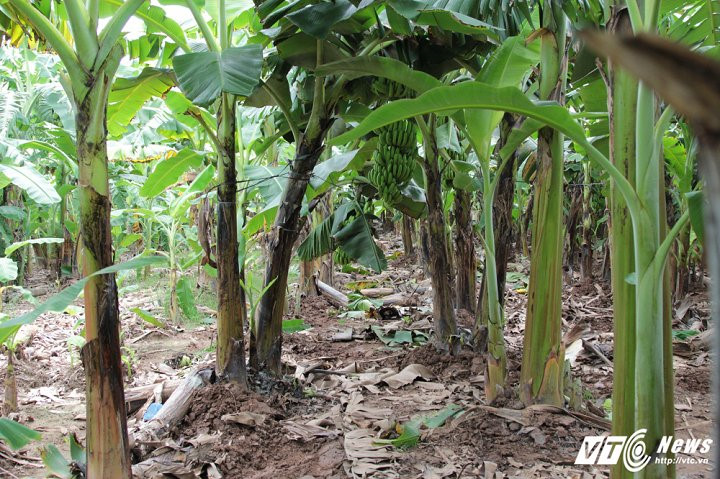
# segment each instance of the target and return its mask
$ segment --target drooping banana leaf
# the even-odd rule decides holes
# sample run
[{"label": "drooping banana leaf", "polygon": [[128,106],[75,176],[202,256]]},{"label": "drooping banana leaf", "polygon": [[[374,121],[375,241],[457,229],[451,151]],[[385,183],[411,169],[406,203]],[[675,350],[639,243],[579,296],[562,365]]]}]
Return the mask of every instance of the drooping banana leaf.
[{"label": "drooping banana leaf", "polygon": [[165,159],[158,163],[143,185],[140,189],[139,194],[144,197],[148,198],[156,196],[176,182],[181,175],[190,169],[199,167],[202,162],[202,157],[194,151],[187,148],[182,150],[175,155]]},{"label": "drooping banana leaf", "polygon": [[333,215],[331,215],[326,218],[316,227],[308,235],[298,248],[297,252],[300,259],[304,261],[309,261],[315,258],[322,256],[331,252],[334,248],[332,235]]},{"label": "drooping banana leaf", "polygon": [[316,227],[311,232],[298,248],[298,255],[301,260],[308,261],[329,253],[333,251],[336,245],[334,241],[333,235],[340,230],[348,215],[356,206],[354,202],[347,202],[342,204]]},{"label": "drooping banana leaf", "polygon": [[183,313],[188,319],[193,320],[197,319],[199,315],[195,301],[190,279],[184,275],[177,283],[177,291],[178,303]]},{"label": "drooping banana leaf", "polygon": [[46,205],[60,202],[61,199],[54,187],[34,168],[28,165],[20,166],[5,164],[0,164],[0,172],[14,184],[25,191],[31,199],[37,203]]},{"label": "drooping banana leaf", "polygon": [[126,127],[144,104],[152,97],[160,97],[173,87],[174,81],[171,71],[147,67],[135,78],[119,78],[115,80],[108,101],[107,120],[108,132],[113,136],[121,135],[126,131]]},{"label": "drooping banana leaf", "polygon": [[349,224],[335,234],[334,238],[343,250],[346,253],[360,264],[370,268],[377,272],[380,272],[387,268],[387,261],[382,251],[374,240],[372,233],[372,229],[366,215],[360,214]]},{"label": "drooping banana leaf", "polygon": [[[315,228],[311,232],[298,249],[299,258],[306,261],[329,253],[339,246],[352,258],[360,264],[370,268],[377,272],[384,270],[387,266],[386,258],[374,239],[368,217],[362,212],[362,208],[354,201],[350,201],[339,206],[334,213],[327,217]],[[355,210],[356,216],[348,222],[348,216]]]},{"label": "drooping banana leaf", "polygon": [[21,448],[32,441],[41,439],[41,434],[15,421],[5,418],[0,418],[0,439],[4,440],[12,449],[16,450]]},{"label": "drooping banana leaf", "polygon": [[336,0],[332,1],[323,1],[306,6],[299,9],[286,16],[287,19],[296,25],[304,32],[318,39],[324,39],[336,24],[351,17],[358,10],[349,0]]},{"label": "drooping banana leaf", "polygon": [[49,311],[64,311],[80,293],[89,279],[95,276],[103,274],[112,274],[120,271],[141,269],[145,266],[156,265],[167,261],[166,257],[158,256],[149,256],[144,257],[137,257],[131,260],[102,269],[76,282],[48,299],[33,310],[23,314],[15,318],[0,323],[0,343],[4,342],[11,335],[24,324],[29,324],[42,314]]}]

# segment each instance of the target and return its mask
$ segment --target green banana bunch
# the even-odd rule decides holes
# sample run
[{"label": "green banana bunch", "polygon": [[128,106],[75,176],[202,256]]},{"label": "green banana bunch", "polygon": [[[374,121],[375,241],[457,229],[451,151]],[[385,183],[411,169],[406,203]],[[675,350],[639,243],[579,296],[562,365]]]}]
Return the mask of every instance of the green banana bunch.
[{"label": "green banana bunch", "polygon": [[381,197],[391,205],[399,202],[402,196],[400,187],[390,172],[387,170],[373,166],[373,167],[367,176],[376,187]]},{"label": "green banana bunch", "polygon": [[383,77],[377,77],[373,79],[371,86],[371,90],[374,95],[382,99],[389,99],[404,98],[409,96],[410,90],[404,85]]},{"label": "green banana bunch", "polygon": [[410,180],[415,164],[415,159],[417,151],[417,133],[415,123],[409,120],[403,120],[385,126],[378,130],[378,144],[373,156],[374,165],[368,176],[369,180],[376,186],[381,197],[390,205],[398,203],[402,197],[401,191]]},{"label": "green banana bunch", "polygon": [[397,161],[386,164],[383,162],[377,162],[370,171],[368,177],[372,184],[376,186],[382,198],[392,204],[400,200],[401,196],[401,190],[408,182],[412,174],[412,164]]},{"label": "green banana bunch", "polygon": [[368,215],[372,215],[374,212],[374,207],[372,199],[368,199],[362,206],[363,210],[363,214]]},{"label": "green banana bunch", "polygon": [[336,264],[343,265],[349,264],[353,262],[353,260],[341,247],[337,247],[333,255],[333,259]]},{"label": "green banana bunch", "polygon": [[455,175],[455,171],[453,167],[450,163],[452,161],[466,161],[468,156],[463,152],[458,152],[451,150],[446,150],[451,161],[447,161],[442,162],[442,180],[444,184],[447,188],[452,188]]},{"label": "green banana bunch", "polygon": [[417,134],[414,122],[407,120],[402,120],[378,129],[379,141],[382,144],[395,146],[401,148],[412,148],[416,146],[417,140]]}]

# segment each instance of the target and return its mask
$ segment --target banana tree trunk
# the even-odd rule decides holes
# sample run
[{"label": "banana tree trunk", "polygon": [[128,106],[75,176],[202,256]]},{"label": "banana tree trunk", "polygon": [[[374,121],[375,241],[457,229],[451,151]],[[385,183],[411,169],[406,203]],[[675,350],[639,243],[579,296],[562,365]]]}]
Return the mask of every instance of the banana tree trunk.
[{"label": "banana tree trunk", "polygon": [[414,220],[410,217],[406,215],[403,215],[402,230],[402,237],[404,252],[404,256],[407,258],[415,258],[415,249],[413,243],[413,237],[415,228],[414,225]]},{"label": "banana tree trunk", "polygon": [[472,314],[475,310],[476,271],[477,267],[475,255],[474,236],[472,224],[472,198],[471,193],[459,189],[455,190],[454,209],[455,227],[454,236],[456,276],[456,309],[465,309]]},{"label": "banana tree trunk", "polygon": [[531,191],[528,197],[527,202],[522,210],[520,221],[520,236],[522,252],[523,256],[527,258],[530,257],[530,252],[528,242],[528,229],[529,231],[532,217],[532,211],[535,199],[535,195]]},{"label": "banana tree trunk", "polygon": [[[563,135],[547,127],[538,131],[537,165],[533,214],[531,260],[527,311],[520,382],[520,398],[526,405],[540,403],[563,406],[563,389],[564,351],[561,339],[562,275],[563,215],[562,207],[563,191]],[[541,64],[540,97],[544,100],[555,100],[562,104],[564,99],[566,68],[565,44],[566,40],[565,19],[560,2],[553,1],[546,4],[542,12],[543,26],[549,30],[541,39]]]},{"label": "banana tree trunk", "polygon": [[[580,262],[581,278],[583,282],[588,283],[592,281],[593,275],[592,266],[593,268],[593,258],[591,236],[592,219],[591,196],[591,164],[589,160],[584,162],[583,167],[583,185],[582,208],[582,234],[580,256]],[[571,231],[571,241],[573,240]]]},{"label": "banana tree trunk", "polygon": [[[142,224],[141,222],[142,227],[143,241],[145,250],[149,250],[152,249],[152,241],[154,232],[153,229],[153,219],[147,218]],[[143,273],[142,275],[143,279],[148,279],[151,273],[151,266],[147,266],[143,269]],[[150,210],[152,207],[152,197],[147,205]]]},{"label": "banana tree trunk", "polygon": [[[24,286],[26,273],[28,273],[27,262],[26,258],[29,258],[29,252],[26,256],[25,251],[30,249],[26,247],[20,247],[10,256],[18,265],[18,273],[14,283],[20,286]],[[3,189],[7,192],[7,204],[24,209],[27,207],[23,204],[23,197],[22,190],[12,184]],[[12,242],[17,242],[22,241],[26,238],[25,231],[30,220],[30,215],[26,215],[24,220],[22,220],[16,227],[12,228]]]},{"label": "banana tree trunk", "polygon": [[247,379],[244,351],[243,323],[241,299],[240,274],[238,261],[237,212],[236,199],[237,193],[235,155],[236,118],[234,98],[228,94],[223,94],[217,120],[218,139],[221,153],[218,163],[220,182],[218,190],[217,231],[218,301],[218,335],[216,369],[218,375],[244,385]]},{"label": "banana tree trunk", "polygon": [[[635,430],[635,345],[636,341],[635,306],[635,285],[625,280],[634,270],[634,250],[630,246],[634,241],[632,222],[625,201],[613,182],[611,182],[610,197],[610,247],[611,281],[613,299],[614,359],[614,374],[612,404],[612,435],[631,436]],[[634,187],[635,180],[635,123],[637,103],[637,80],[610,63],[609,68],[608,110],[610,115],[610,160],[623,174]],[[630,34],[632,30],[627,9],[615,6],[607,29],[618,34]],[[613,478],[627,478],[633,476],[619,463],[611,469]]]},{"label": "banana tree trunk", "polygon": [[7,363],[4,384],[4,399],[2,413],[3,415],[8,416],[9,414],[18,410],[18,405],[17,384],[15,370],[15,351],[8,349],[6,351]]},{"label": "banana tree trunk", "polygon": [[[712,279],[709,288],[711,299],[711,316],[715,323],[715,331],[714,350],[717,355],[720,350],[720,328],[717,323],[720,319],[720,152],[720,135],[716,134],[698,134],[700,146],[699,156],[700,160],[700,167],[705,183],[706,197],[709,203],[704,209],[705,248],[707,252],[707,262],[708,270]],[[720,448],[716,446],[720,440],[720,424],[717,420],[720,416],[720,401],[718,395],[720,388],[720,367],[716,365],[714,369],[713,386],[715,406],[715,425],[714,444],[716,464],[720,464]]]},{"label": "banana tree trunk", "polygon": [[302,297],[313,297],[318,296],[318,292],[314,282],[315,278],[319,271],[322,264],[322,258],[315,258],[308,261],[302,261],[300,265],[300,270],[299,287],[297,292],[296,307],[296,312],[299,312],[298,308]]},{"label": "banana tree trunk", "polygon": [[490,403],[503,392],[505,386],[507,358],[504,337],[504,315],[499,298],[500,294],[496,283],[493,279],[497,277],[497,271],[495,259],[495,236],[492,219],[493,214],[492,209],[493,200],[491,183],[488,168],[483,170],[483,190],[489,192],[484,198],[483,210],[485,226],[485,254],[486,276],[491,279],[486,283],[487,289],[488,321],[488,341],[486,361],[486,378],[485,385],[486,401]]},{"label": "banana tree trunk", "polygon": [[[483,168],[483,191],[488,193],[483,195],[483,210],[485,229],[485,267],[479,303],[479,315],[477,323],[476,336],[483,326],[487,329],[487,358],[485,391],[486,401],[491,402],[502,393],[505,386],[507,370],[507,359],[504,335],[504,298],[505,276],[510,245],[512,203],[514,192],[515,158],[511,157],[493,182],[491,182],[489,168]],[[512,128],[513,121],[511,115],[506,115],[501,124],[501,140],[506,139]]]},{"label": "banana tree trunk", "polygon": [[427,277],[432,275],[432,266],[430,258],[430,250],[429,227],[427,218],[420,221],[419,235],[420,245],[421,261],[423,268],[424,276]]},{"label": "banana tree trunk", "polygon": [[287,185],[280,204],[268,244],[269,253],[264,278],[264,286],[268,289],[260,300],[256,314],[254,331],[251,331],[250,348],[250,365],[257,370],[265,370],[279,375],[281,371],[282,319],[284,313],[288,274],[293,248],[302,227],[300,214],[303,198],[312,172],[322,152],[324,134],[320,133],[313,137],[303,139],[298,145]]},{"label": "banana tree trunk", "polygon": [[[85,311],[85,333],[86,343],[82,350],[82,359],[85,371],[86,383],[87,477],[131,478],[119,330],[118,294],[114,274],[107,274],[91,278],[84,287]],[[84,98],[76,101],[77,148],[79,163],[80,226],[83,244],[83,267],[85,277],[112,264],[112,240],[110,220],[111,204],[108,177],[108,163],[106,141],[106,112],[107,96],[111,80],[105,75],[99,75]]]},{"label": "banana tree trunk", "polygon": [[[295,309],[296,313],[299,312],[300,303],[302,297],[311,297],[318,296],[318,291],[315,285],[315,279],[319,272],[322,266],[322,261],[323,257],[317,257],[309,260],[300,262],[299,281],[299,285],[296,294]],[[320,212],[314,211],[311,215],[310,221],[306,221],[300,237],[300,241],[305,240],[314,228],[324,220]]]},{"label": "banana tree trunk", "polygon": [[446,226],[441,187],[441,174],[438,167],[438,149],[433,137],[429,135],[425,140],[425,154],[423,160],[423,164],[426,180],[426,199],[429,212],[427,220],[427,233],[429,264],[433,294],[433,312],[435,336],[434,340],[437,348],[443,350],[456,351],[459,346],[457,339],[457,331],[455,313],[453,306],[453,295],[451,286],[452,274],[448,252]]},{"label": "banana tree trunk", "polygon": [[[673,315],[672,290],[672,277],[670,263],[667,261],[662,278],[662,319],[663,353],[664,400],[666,405],[672,405],[666,408],[664,416],[665,436],[672,436],[674,432],[675,415],[674,410],[674,380],[672,327]],[[659,192],[661,227],[661,238],[665,237],[669,232],[667,207],[665,195],[664,172],[664,157],[658,162],[660,170],[660,187]],[[668,467],[668,477],[675,477],[675,465],[671,463]],[[676,457],[674,451],[669,451],[666,456],[672,460]]]},{"label": "banana tree trunk", "polygon": [[59,237],[62,237],[64,241],[59,247],[59,259],[57,271],[58,280],[62,276],[63,268],[70,269],[72,268],[72,240],[65,226],[65,222],[68,216],[67,207],[67,199],[66,197],[61,200],[60,216],[61,220],[59,231],[60,231]]},{"label": "banana tree trunk", "polygon": [[178,324],[179,304],[177,290],[177,285],[178,281],[177,274],[177,270],[174,266],[172,259],[171,262],[171,267],[169,277],[170,292],[169,313],[169,318],[172,324],[176,325]]}]

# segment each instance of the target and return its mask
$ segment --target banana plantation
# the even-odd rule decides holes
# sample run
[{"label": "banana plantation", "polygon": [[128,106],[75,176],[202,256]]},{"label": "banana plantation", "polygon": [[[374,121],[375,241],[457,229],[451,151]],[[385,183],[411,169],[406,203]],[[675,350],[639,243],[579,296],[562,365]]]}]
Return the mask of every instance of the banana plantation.
[{"label": "banana plantation", "polygon": [[0,477],[5,478],[593,478],[709,478],[718,476],[717,417],[720,278],[720,1],[709,0],[0,0],[0,413]]}]

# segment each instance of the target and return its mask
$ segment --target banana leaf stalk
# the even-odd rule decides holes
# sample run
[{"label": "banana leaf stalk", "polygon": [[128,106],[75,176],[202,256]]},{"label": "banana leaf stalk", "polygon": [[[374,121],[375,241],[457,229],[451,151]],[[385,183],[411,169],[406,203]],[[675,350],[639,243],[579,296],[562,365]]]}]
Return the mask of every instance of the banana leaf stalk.
[{"label": "banana leaf stalk", "polygon": [[500,174],[496,175],[495,181],[490,183],[489,162],[483,162],[483,182],[485,194],[483,200],[483,210],[485,225],[484,243],[485,247],[486,275],[488,314],[488,348],[485,385],[486,401],[491,402],[502,392],[505,384],[507,359],[504,338],[504,317],[500,301],[497,280],[497,268],[495,254],[495,237],[493,225],[493,210],[492,206],[495,188]]}]

